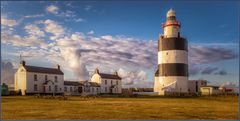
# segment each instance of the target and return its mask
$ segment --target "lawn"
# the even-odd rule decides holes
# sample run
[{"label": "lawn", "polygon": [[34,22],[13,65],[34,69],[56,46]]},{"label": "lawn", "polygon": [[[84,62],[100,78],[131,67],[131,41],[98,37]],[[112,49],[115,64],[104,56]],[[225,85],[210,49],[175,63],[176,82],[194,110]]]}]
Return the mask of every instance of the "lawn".
[{"label": "lawn", "polygon": [[79,97],[68,97],[68,100],[50,99],[36,98],[32,96],[7,96],[2,98],[2,118],[5,119],[238,119],[238,96],[228,96],[206,97],[184,98],[157,97],[133,98],[105,98],[87,99],[85,100]]}]

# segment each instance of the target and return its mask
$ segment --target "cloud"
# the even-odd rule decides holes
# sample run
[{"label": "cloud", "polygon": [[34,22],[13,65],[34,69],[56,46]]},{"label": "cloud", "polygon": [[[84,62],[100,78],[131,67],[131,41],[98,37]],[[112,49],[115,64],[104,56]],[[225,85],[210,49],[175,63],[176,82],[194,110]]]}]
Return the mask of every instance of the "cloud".
[{"label": "cloud", "polygon": [[89,72],[87,71],[85,63],[81,60],[81,53],[74,48],[61,48],[61,56],[63,56],[63,57],[68,64],[75,74],[77,76],[78,80],[88,80],[89,78]]},{"label": "cloud", "polygon": [[45,35],[44,31],[40,30],[40,29],[37,25],[29,24],[30,25],[26,25],[25,28],[26,32],[30,35],[41,37],[44,37]]},{"label": "cloud", "polygon": [[207,67],[203,69],[201,73],[201,74],[206,75],[207,73],[207,75],[211,74],[215,71],[219,69],[216,67]]},{"label": "cloud", "polygon": [[51,5],[46,7],[46,11],[53,14],[58,14],[59,7],[58,9],[58,7],[54,5]]},{"label": "cloud", "polygon": [[63,36],[63,35],[65,31],[63,27],[56,22],[52,20],[48,19],[44,21],[45,27],[45,31],[54,35],[55,36],[51,36],[50,39],[53,40],[57,39],[62,36]]},{"label": "cloud", "polygon": [[223,75],[221,76],[226,75],[227,75],[227,72],[225,70],[221,70],[213,74],[218,75]]},{"label": "cloud", "polygon": [[224,48],[216,47],[199,46],[190,46],[189,51],[189,59],[191,64],[206,64],[218,62],[220,61],[234,59],[238,57],[238,54],[236,53],[232,50]]},{"label": "cloud", "polygon": [[92,6],[88,5],[86,6],[85,6],[84,10],[89,11],[92,9]]},{"label": "cloud", "polygon": [[86,34],[90,35],[94,34],[94,31],[92,30],[90,31]]},{"label": "cloud", "polygon": [[40,39],[39,38],[34,36],[22,37],[18,35],[12,35],[2,34],[1,37],[2,41],[0,41],[4,44],[9,44],[13,46],[19,47],[23,46],[24,47],[30,47],[34,46],[36,47],[45,48],[45,50],[48,46],[47,43],[43,42],[45,41]]},{"label": "cloud", "polygon": [[5,84],[10,85],[14,84],[14,75],[16,71],[16,69],[14,69],[14,66],[12,62],[6,61],[2,61],[1,64],[1,71],[2,69],[1,74],[1,83],[7,83]]},{"label": "cloud", "polygon": [[27,15],[23,17],[25,18],[32,18],[43,17],[45,15],[43,14],[37,14],[33,15]]},{"label": "cloud", "polygon": [[10,19],[8,19],[1,17],[1,25],[11,27],[16,26],[18,24],[16,20]]},{"label": "cloud", "polygon": [[85,20],[81,18],[80,18],[74,19],[75,22],[81,22]]},{"label": "cloud", "polygon": [[122,78],[122,83],[124,87],[128,87],[136,85],[138,85],[138,86],[145,82],[147,80],[147,76],[146,72],[142,70],[140,71],[128,71],[121,68],[118,71],[119,76]]}]

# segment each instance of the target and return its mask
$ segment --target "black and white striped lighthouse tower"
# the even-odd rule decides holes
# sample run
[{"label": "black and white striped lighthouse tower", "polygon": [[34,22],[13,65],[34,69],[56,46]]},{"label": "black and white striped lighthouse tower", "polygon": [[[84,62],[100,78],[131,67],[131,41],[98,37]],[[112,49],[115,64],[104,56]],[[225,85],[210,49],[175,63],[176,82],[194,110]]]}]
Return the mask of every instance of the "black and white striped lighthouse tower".
[{"label": "black and white striped lighthouse tower", "polygon": [[175,11],[171,9],[167,12],[167,19],[165,23],[162,26],[164,30],[164,34],[159,36],[158,45],[158,69],[155,74],[155,80],[154,91],[161,95],[163,95],[167,93],[168,92],[177,92],[184,93],[188,91],[188,49],[187,40],[181,37],[180,33],[181,23],[177,21]]}]

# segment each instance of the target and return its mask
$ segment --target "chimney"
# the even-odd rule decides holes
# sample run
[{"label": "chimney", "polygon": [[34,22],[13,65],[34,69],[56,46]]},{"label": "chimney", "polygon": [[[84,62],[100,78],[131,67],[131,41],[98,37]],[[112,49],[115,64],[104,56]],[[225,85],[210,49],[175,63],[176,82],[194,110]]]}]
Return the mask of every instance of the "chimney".
[{"label": "chimney", "polygon": [[57,69],[60,70],[60,65],[57,64]]},{"label": "chimney", "polygon": [[99,74],[99,69],[97,67],[95,70],[96,71],[94,72]]},{"label": "chimney", "polygon": [[115,70],[114,75],[117,75],[118,77],[118,72],[116,71]]},{"label": "chimney", "polygon": [[26,63],[25,61],[21,61],[21,63],[24,67]]}]

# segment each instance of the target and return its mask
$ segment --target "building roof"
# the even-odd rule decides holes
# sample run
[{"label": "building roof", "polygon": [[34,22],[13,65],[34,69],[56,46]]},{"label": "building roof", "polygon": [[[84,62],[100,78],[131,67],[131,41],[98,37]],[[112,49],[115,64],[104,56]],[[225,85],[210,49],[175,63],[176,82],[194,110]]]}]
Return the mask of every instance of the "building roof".
[{"label": "building roof", "polygon": [[219,86],[216,86],[208,85],[206,86],[200,86],[203,87],[212,87],[219,88]]},{"label": "building roof", "polygon": [[81,81],[79,82],[83,85],[85,83],[89,83],[91,85],[89,86],[96,87],[100,87],[100,85],[98,83],[94,82],[85,81]]},{"label": "building roof", "polygon": [[25,68],[27,72],[32,72],[43,73],[54,74],[63,75],[64,74],[60,69],[54,68],[47,68],[43,67],[31,66],[25,65],[24,68]]},{"label": "building roof", "polygon": [[73,81],[72,81],[64,81],[64,85],[75,86],[83,85],[79,82]]},{"label": "building roof", "polygon": [[100,87],[100,85],[98,83],[94,82],[89,82],[92,87]]},{"label": "building roof", "polygon": [[99,73],[99,74],[102,78],[111,79],[117,79],[121,80],[121,77],[117,76],[119,75],[109,74]]}]

